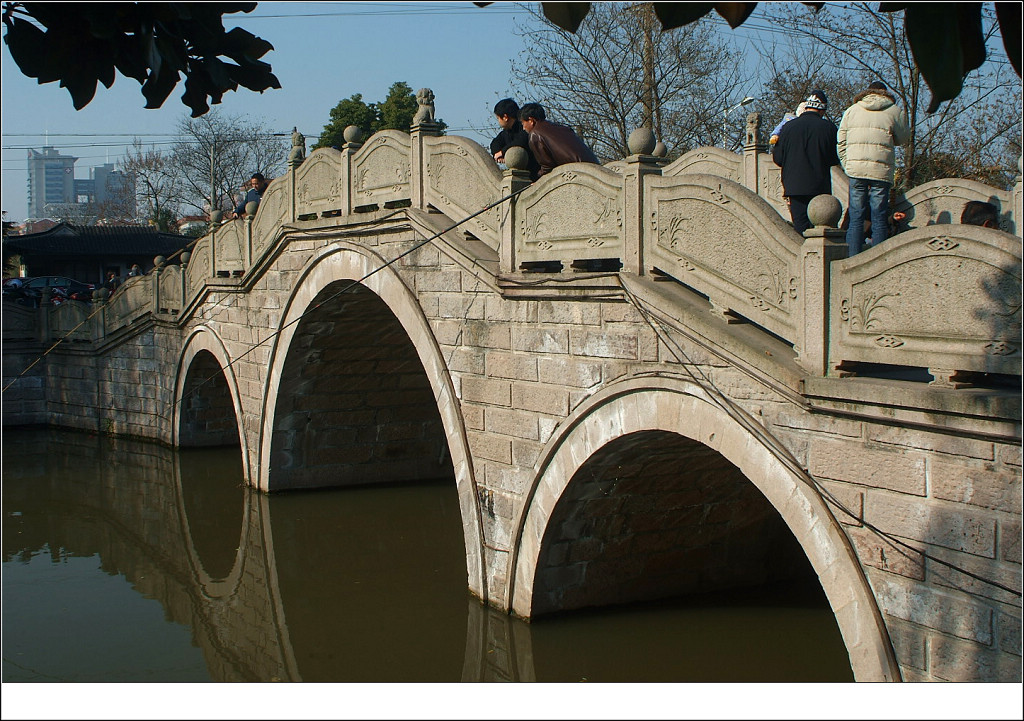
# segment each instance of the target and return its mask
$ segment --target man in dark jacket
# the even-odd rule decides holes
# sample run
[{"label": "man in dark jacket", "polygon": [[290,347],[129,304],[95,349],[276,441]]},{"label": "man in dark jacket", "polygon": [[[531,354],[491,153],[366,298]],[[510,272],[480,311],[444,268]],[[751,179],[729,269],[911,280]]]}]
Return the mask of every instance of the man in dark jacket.
[{"label": "man in dark jacket", "polygon": [[498,123],[502,130],[490,143],[490,149],[496,163],[504,163],[504,153],[510,147],[517,146],[526,149],[528,160],[527,167],[532,181],[537,179],[540,167],[529,146],[529,135],[519,120],[520,108],[514,100],[508,98],[499,101],[494,107],[493,111]]},{"label": "man in dark jacket", "polygon": [[256,202],[258,205],[269,184],[265,178],[261,173],[257,172],[251,176],[250,181],[251,186],[234,211],[234,218],[243,218],[246,214],[246,205],[250,202]]},{"label": "man in dark jacket", "polygon": [[794,229],[801,233],[812,227],[807,215],[807,205],[814,196],[831,193],[831,167],[840,164],[837,149],[837,129],[834,123],[823,117],[827,107],[827,98],[821,90],[814,90],[804,102],[805,110],[802,114],[784,125],[772,153],[775,164],[781,167],[783,194],[789,206]]},{"label": "man in dark jacket", "polygon": [[601,163],[593,152],[569,127],[547,120],[544,108],[538,103],[528,103],[520,110],[519,117],[523,127],[529,134],[529,147],[540,166],[538,177],[549,173],[553,168],[567,163],[578,162]]}]

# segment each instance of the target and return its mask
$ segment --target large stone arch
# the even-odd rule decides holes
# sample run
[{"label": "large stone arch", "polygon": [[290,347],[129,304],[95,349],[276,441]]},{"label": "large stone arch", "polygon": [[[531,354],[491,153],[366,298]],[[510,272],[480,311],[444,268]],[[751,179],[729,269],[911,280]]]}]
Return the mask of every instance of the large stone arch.
[{"label": "large stone arch", "polygon": [[197,326],[186,339],[179,359],[175,382],[174,406],[172,416],[172,445],[179,448],[181,444],[181,430],[183,403],[190,369],[197,357],[208,352],[217,361],[223,374],[231,399],[243,461],[243,470],[248,483],[253,478],[249,460],[248,444],[243,421],[243,409],[237,379],[235,375],[230,356],[223,341],[214,330],[206,326]]},{"label": "large stone arch", "polygon": [[539,463],[539,469],[520,516],[509,571],[510,583],[506,607],[524,618],[531,615],[535,580],[544,534],[558,501],[581,466],[607,443],[628,434],[649,431],[669,431],[705,445],[721,454],[757,487],[782,518],[802,548],[819,579],[835,615],[857,681],[895,681],[901,677],[882,617],[852,545],[820,496],[774,456],[758,438],[720,408],[706,391],[688,380],[662,377],[626,380],[601,390],[573,412],[559,433],[551,438]]},{"label": "large stone arch", "polygon": [[487,591],[484,579],[484,561],[483,540],[474,472],[460,404],[440,348],[413,291],[408,287],[393,267],[371,250],[349,242],[338,242],[322,249],[307,262],[285,304],[278,333],[270,349],[261,420],[259,462],[257,485],[263,491],[270,490],[270,461],[278,398],[288,355],[300,319],[308,310],[320,291],[336,281],[359,281],[360,285],[377,296],[393,314],[413,345],[433,394],[446,438],[455,476],[465,541],[469,590],[486,601]]}]

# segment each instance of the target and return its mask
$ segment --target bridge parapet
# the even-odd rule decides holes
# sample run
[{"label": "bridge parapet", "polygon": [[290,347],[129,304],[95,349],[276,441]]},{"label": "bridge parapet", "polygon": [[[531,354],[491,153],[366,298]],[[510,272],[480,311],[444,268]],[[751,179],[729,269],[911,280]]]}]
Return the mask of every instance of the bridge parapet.
[{"label": "bridge parapet", "polygon": [[957,371],[1021,375],[1021,240],[1003,231],[974,226],[957,224],[928,226],[902,233],[852,258],[841,260],[833,264],[829,323],[831,367],[842,367],[848,360],[928,368],[935,385],[952,385]]},{"label": "bridge parapet", "polygon": [[[560,167],[509,202],[469,220],[462,230],[498,254],[502,273],[544,269],[619,271],[667,276],[710,300],[715,312],[732,322],[752,322],[791,344],[805,370],[816,375],[850,374],[852,362],[934,368],[937,382],[948,382],[958,371],[1020,374],[1020,310],[1009,301],[1020,288],[1020,240],[996,231],[979,232],[951,222],[966,199],[996,202],[1003,229],[1017,229],[1016,195],[967,180],[934,181],[909,191],[895,207],[907,211],[911,223],[928,219],[929,226],[896,235],[881,248],[833,265],[845,253],[838,232],[817,227],[801,238],[788,223],[778,169],[759,142],[756,113],[748,119],[747,141],[742,153],[701,147],[664,166],[654,156],[634,155],[606,166],[575,164]],[[357,133],[340,149],[319,149],[271,183],[254,217],[216,225],[195,244],[188,264],[172,272],[168,267],[130,292],[119,293],[105,310],[101,336],[135,320],[143,312],[174,315],[197,301],[206,288],[225,284],[217,278],[243,279],[275,249],[285,227],[317,229],[335,217],[407,206],[461,220],[522,186],[524,180],[511,169],[501,173],[483,147],[466,138],[439,135],[434,124],[415,126],[410,133],[385,130],[360,143]],[[51,331],[77,327],[70,313],[57,311],[50,323]],[[832,183],[841,207],[846,196],[847,177],[834,167]],[[942,264],[941,288],[930,278]]]}]

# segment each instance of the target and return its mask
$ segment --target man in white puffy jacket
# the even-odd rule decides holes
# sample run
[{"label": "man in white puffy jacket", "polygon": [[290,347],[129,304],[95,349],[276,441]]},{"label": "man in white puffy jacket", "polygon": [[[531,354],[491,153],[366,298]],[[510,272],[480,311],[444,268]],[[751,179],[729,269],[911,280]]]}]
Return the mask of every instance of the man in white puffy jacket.
[{"label": "man in white puffy jacket", "polygon": [[850,257],[860,252],[864,244],[864,221],[868,211],[871,222],[871,246],[886,240],[888,230],[889,194],[894,181],[895,163],[895,146],[905,144],[911,137],[904,111],[895,104],[895,99],[881,82],[875,81],[855,97],[854,102],[843,114],[837,134],[837,149],[841,164],[849,179],[848,227],[847,236]]}]

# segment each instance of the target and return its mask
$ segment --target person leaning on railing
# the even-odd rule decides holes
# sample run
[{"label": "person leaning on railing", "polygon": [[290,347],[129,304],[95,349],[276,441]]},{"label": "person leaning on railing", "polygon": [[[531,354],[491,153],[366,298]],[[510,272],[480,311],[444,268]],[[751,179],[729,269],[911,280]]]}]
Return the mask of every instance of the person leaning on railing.
[{"label": "person leaning on railing", "polygon": [[265,191],[268,186],[268,182],[261,173],[257,172],[250,177],[250,188],[245,195],[242,200],[234,210],[233,218],[243,218],[246,214],[246,205],[251,202],[259,203]]}]

